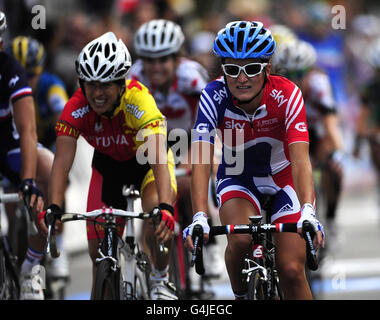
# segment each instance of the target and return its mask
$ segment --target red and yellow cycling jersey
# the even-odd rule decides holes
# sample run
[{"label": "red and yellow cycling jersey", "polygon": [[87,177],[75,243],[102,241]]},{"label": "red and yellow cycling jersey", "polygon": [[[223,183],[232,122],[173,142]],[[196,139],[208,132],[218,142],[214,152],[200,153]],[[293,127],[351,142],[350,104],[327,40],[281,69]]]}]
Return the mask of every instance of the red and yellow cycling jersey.
[{"label": "red and yellow cycling jersey", "polygon": [[95,113],[91,108],[81,89],[77,90],[67,103],[56,126],[56,132],[57,136],[69,136],[77,138],[81,135],[98,151],[109,156],[118,161],[125,161],[134,157],[139,146],[143,144],[146,137],[153,134],[162,134],[166,136],[166,125],[165,118],[159,110],[153,97],[145,86],[139,82],[134,80],[126,80],[126,89],[120,101],[120,105],[115,109],[112,117],[100,116]]}]

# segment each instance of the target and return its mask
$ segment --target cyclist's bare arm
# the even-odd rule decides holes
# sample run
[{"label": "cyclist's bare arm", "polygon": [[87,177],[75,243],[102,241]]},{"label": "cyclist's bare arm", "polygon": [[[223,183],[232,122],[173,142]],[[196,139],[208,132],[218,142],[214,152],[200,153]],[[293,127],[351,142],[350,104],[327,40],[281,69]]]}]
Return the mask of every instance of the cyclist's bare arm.
[{"label": "cyclist's bare arm", "polygon": [[323,120],[326,131],[327,136],[331,144],[331,146],[333,150],[342,150],[342,144],[343,146],[341,133],[339,127],[339,119],[337,114],[335,113],[330,113],[325,116]]},{"label": "cyclist's bare arm", "polygon": [[[171,205],[173,204],[174,196],[171,184],[170,172],[169,172],[167,155],[166,138],[163,134],[156,134],[149,137],[145,140],[147,146],[148,160],[153,172],[155,179],[156,188],[158,195],[158,201],[157,205],[160,203],[165,203]],[[174,232],[169,230],[166,226],[165,221],[162,220],[155,230],[157,238],[160,242],[164,243],[174,236]],[[150,210],[153,208],[144,208],[144,210]]]},{"label": "cyclist's bare arm", "polygon": [[[194,142],[191,147],[192,153],[192,160],[193,164],[192,166],[191,187],[192,207],[194,213],[199,212],[203,212],[207,213],[208,209],[208,196],[209,180],[211,171],[212,161],[214,154],[214,145],[207,142]],[[193,248],[192,238],[189,235],[186,239],[185,246],[190,250],[194,249]],[[208,234],[205,234],[205,241],[208,242]]]},{"label": "cyclist's bare arm", "polygon": [[[306,203],[313,204],[314,200],[314,188],[313,183],[312,168],[311,163],[309,157],[309,144],[302,142],[296,142],[289,145],[289,153],[292,170],[292,174],[294,185],[295,190],[300,203],[301,207]],[[320,243],[323,245],[322,233],[318,230],[314,243],[315,247],[318,248]]]},{"label": "cyclist's bare arm", "polygon": [[37,160],[37,138],[35,116],[34,104],[32,96],[28,96],[22,98],[18,100],[13,104],[14,114],[14,119],[17,130],[20,136],[20,142],[22,166],[20,174],[21,181],[29,178],[34,179],[36,178]]},{"label": "cyclist's bare arm", "polygon": [[147,146],[148,160],[151,167],[153,171],[156,183],[159,200],[159,203],[165,203],[172,204],[173,200],[173,193],[170,181],[171,181],[170,175],[168,167],[167,151],[166,144],[166,137],[161,134],[155,134],[153,140],[150,136],[145,142]]},{"label": "cyclist's bare arm", "polygon": [[[21,169],[20,176],[21,180],[30,179],[36,179],[37,167],[37,138],[35,114],[35,108],[33,99],[30,95],[19,99],[13,104],[14,118],[15,125],[20,137],[21,163]],[[38,212],[43,209],[43,200],[40,196],[36,208]],[[35,195],[32,195],[30,204],[33,206],[35,201]]]},{"label": "cyclist's bare arm", "polygon": [[[54,160],[50,177],[49,182],[49,193],[48,198],[49,200],[48,205],[54,204],[60,207],[63,205],[65,192],[67,187],[67,182],[69,173],[73,163],[75,156],[77,143],[77,139],[67,136],[58,136],[56,140],[56,150]],[[47,234],[49,232],[43,218],[39,223],[39,227],[43,233]]]},{"label": "cyclist's bare arm", "polygon": [[77,139],[67,136],[58,136],[56,140],[56,151],[51,174],[49,182],[49,204],[55,204],[59,206],[62,206],[64,200],[64,196],[67,185],[68,176],[72,166],[75,156],[77,143]]}]

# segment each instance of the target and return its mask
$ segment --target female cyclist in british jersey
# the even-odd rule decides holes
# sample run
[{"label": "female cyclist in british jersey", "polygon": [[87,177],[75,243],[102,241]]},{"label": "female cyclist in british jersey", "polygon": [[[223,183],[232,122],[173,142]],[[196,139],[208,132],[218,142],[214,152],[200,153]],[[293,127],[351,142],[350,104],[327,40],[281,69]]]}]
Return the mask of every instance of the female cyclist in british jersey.
[{"label": "female cyclist in british jersey", "polygon": [[[127,48],[122,41],[117,39],[111,31],[85,45],[75,64],[81,88],[71,98],[66,105],[56,127],[57,138],[56,143],[56,152],[50,181],[49,200],[50,205],[48,209],[58,216],[62,213],[61,207],[69,173],[75,156],[77,139],[80,134],[95,148],[92,164],[92,174],[88,196],[87,211],[101,208],[105,205],[121,209],[126,209],[126,202],[122,195],[122,185],[134,184],[140,191],[143,211],[149,212],[155,207],[159,207],[163,218],[155,231],[151,222],[144,223],[144,235],[152,265],[151,299],[173,300],[177,298],[168,282],[168,261],[169,255],[160,253],[156,244],[156,239],[169,248],[174,234],[173,202],[176,194],[176,183],[174,173],[174,161],[171,153],[166,153],[166,128],[165,119],[158,109],[154,100],[146,87],[134,80],[125,80],[132,63],[131,58]],[[89,251],[93,264],[93,285],[95,281],[98,235],[103,236],[102,230],[94,229],[93,223],[88,223],[87,228]],[[145,150],[147,163],[142,163],[138,156],[140,146]]]},{"label": "female cyclist in british jersey", "polygon": [[[195,224],[201,224],[208,240],[209,227],[206,220],[208,180],[210,169],[210,165],[206,156],[212,158],[216,130],[223,141],[223,157],[217,175],[217,191],[221,224],[244,224],[249,222],[248,216],[261,214],[262,199],[264,194],[274,195],[271,217],[271,222],[295,222],[300,229],[304,220],[310,220],[317,233],[315,246],[323,245],[323,228],[315,216],[312,171],[308,153],[308,134],[302,94],[296,85],[283,77],[270,75],[270,59],[275,50],[275,42],[270,32],[259,22],[235,21],[227,24],[225,28],[219,31],[214,42],[213,52],[221,58],[224,75],[212,82],[203,91],[199,105],[197,119],[194,127],[192,148],[197,164],[193,164],[192,185],[193,223],[183,231],[187,249],[193,249],[191,238],[192,231]],[[305,276],[305,242],[299,235],[290,233],[275,234],[277,249],[277,265],[284,294],[286,299],[311,299],[312,295]],[[236,298],[245,298],[247,294],[247,283],[243,281],[241,272],[251,239],[249,235],[230,235],[225,254],[226,265],[232,288]]]}]

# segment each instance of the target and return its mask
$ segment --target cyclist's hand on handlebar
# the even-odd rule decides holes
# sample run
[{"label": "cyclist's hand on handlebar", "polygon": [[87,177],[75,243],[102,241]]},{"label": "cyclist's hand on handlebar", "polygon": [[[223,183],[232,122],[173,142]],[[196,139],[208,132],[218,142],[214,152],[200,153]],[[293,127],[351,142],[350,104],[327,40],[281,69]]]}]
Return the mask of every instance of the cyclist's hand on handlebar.
[{"label": "cyclist's hand on handlebar", "polygon": [[156,228],[155,234],[159,242],[163,244],[174,237],[174,228],[175,224],[174,215],[174,209],[171,205],[164,203],[160,203],[158,207],[161,213],[161,220],[157,227]]},{"label": "cyclist's hand on handlebar", "polygon": [[20,194],[21,198],[26,200],[30,203],[28,203],[31,208],[35,207],[36,211],[39,212],[43,210],[44,205],[43,194],[38,188],[34,179],[26,179],[22,181],[18,187]]},{"label": "cyclist's hand on handlebar", "polygon": [[198,224],[202,226],[204,233],[204,243],[207,243],[209,238],[210,227],[208,223],[207,216],[207,214],[201,211],[199,211],[193,216],[193,220],[192,224],[185,228],[183,232],[183,239],[185,246],[189,251],[193,251],[194,249],[192,238],[192,237],[194,226]]},{"label": "cyclist's hand on handlebar", "polygon": [[324,229],[322,225],[316,218],[314,207],[310,204],[309,203],[305,203],[302,208],[301,211],[301,218],[298,220],[297,225],[298,232],[301,236],[302,234],[302,225],[305,220],[308,220],[312,226],[316,234],[313,241],[314,246],[316,250],[320,247],[324,247],[325,243],[325,238]]},{"label": "cyclist's hand on handlebar", "polygon": [[[48,210],[44,211],[43,211],[38,214],[37,221],[37,225],[40,231],[46,236],[47,236],[48,232],[48,224],[54,223],[56,231],[60,231],[61,227],[60,219],[63,213],[63,211],[58,205],[52,204],[46,209]],[[57,220],[59,221],[57,224]]]}]

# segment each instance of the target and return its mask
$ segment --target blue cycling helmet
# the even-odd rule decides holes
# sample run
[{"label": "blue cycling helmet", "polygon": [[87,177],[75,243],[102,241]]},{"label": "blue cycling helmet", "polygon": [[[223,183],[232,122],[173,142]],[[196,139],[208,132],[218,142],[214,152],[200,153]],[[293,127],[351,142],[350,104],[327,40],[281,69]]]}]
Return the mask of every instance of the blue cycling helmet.
[{"label": "blue cycling helmet", "polygon": [[222,58],[229,58],[240,59],[257,58],[268,61],[275,51],[276,45],[275,41],[269,30],[263,27],[263,23],[256,21],[235,21],[227,24],[226,27],[220,30],[217,35],[214,42],[213,50],[216,55]]}]

